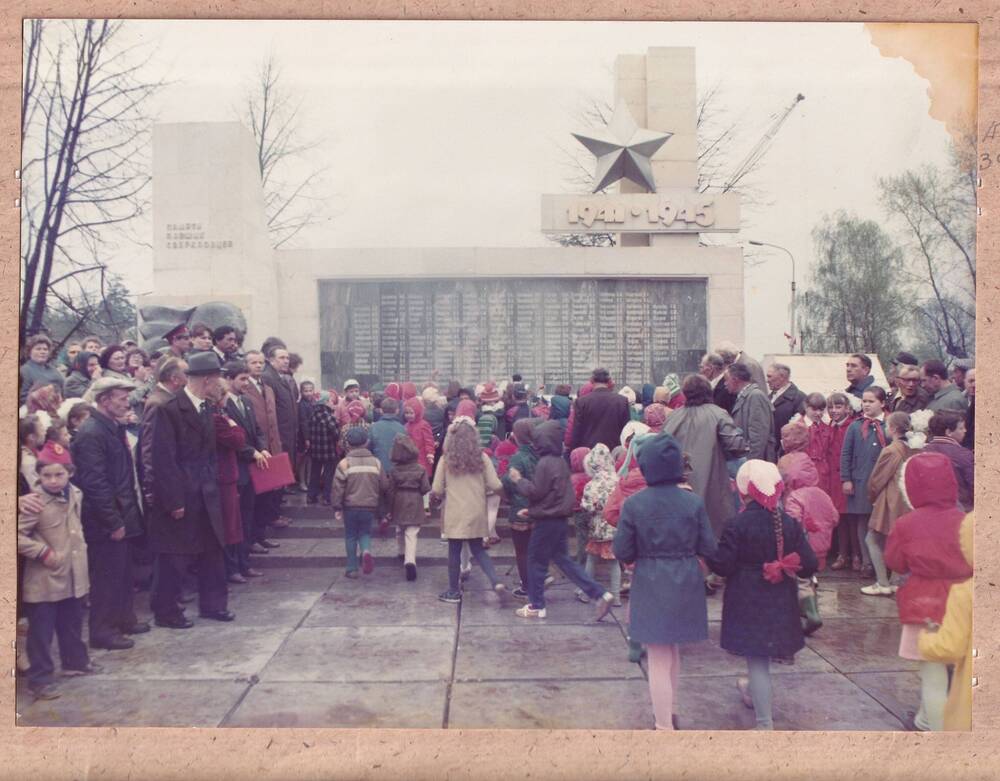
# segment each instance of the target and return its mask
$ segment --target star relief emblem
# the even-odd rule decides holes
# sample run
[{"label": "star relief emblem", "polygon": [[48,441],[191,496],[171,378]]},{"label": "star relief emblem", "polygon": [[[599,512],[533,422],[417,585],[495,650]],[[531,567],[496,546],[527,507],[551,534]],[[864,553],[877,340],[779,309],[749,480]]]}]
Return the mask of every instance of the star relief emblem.
[{"label": "star relief emblem", "polygon": [[673,134],[653,131],[638,127],[624,100],[619,100],[607,128],[596,129],[587,133],[572,133],[574,137],[598,158],[593,193],[597,193],[620,179],[626,178],[652,192],[656,190],[650,159]]}]

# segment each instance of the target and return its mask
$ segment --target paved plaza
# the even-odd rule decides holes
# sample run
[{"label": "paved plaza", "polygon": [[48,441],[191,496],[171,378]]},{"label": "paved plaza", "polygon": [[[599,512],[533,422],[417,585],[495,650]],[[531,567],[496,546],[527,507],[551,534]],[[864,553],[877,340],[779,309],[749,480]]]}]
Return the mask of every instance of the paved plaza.
[{"label": "paved plaza", "polygon": [[[617,608],[600,624],[591,623],[592,607],[575,600],[572,585],[562,577],[548,590],[548,619],[527,621],[514,615],[516,601],[501,609],[482,572],[475,568],[460,606],[436,600],[447,584],[446,549],[434,527],[421,530],[417,582],[405,582],[393,539],[375,539],[376,568],[372,576],[345,579],[342,531],[325,510],[301,507],[291,511],[296,523],[280,534],[281,547],[254,560],[267,575],[230,588],[230,606],[238,618],[228,625],[198,619],[196,606],[187,606],[196,623],[189,631],[158,628],[136,637],[133,650],[91,652],[105,672],[97,676],[60,680],[61,698],[33,703],[21,680],[18,689],[18,724],[56,726],[161,726],[652,729],[653,720],[644,667],[627,661],[624,608]],[[773,665],[775,729],[826,730],[900,730],[920,700],[916,664],[897,657],[900,628],[893,599],[862,597],[855,574],[828,573],[821,577],[820,607],[825,623],[790,665]],[[754,714],[741,704],[735,684],[746,664],[718,648],[722,593],[709,598],[710,641],[683,648],[677,711],[683,729],[750,729]],[[507,538],[490,552],[503,580],[516,585],[512,548]],[[147,594],[139,594],[137,604],[148,619]]]}]

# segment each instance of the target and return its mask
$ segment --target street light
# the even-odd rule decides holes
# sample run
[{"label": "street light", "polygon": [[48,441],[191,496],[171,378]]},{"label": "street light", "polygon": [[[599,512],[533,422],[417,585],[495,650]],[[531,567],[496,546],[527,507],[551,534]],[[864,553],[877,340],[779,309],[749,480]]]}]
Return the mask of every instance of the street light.
[{"label": "street light", "polygon": [[793,354],[796,341],[796,292],[795,269],[795,259],[791,252],[786,248],[779,245],[763,242],[753,240],[749,240],[749,244],[756,246],[764,246],[778,249],[786,253],[790,257],[792,270],[791,281],[791,295],[790,316],[791,324],[789,334],[789,349]]}]

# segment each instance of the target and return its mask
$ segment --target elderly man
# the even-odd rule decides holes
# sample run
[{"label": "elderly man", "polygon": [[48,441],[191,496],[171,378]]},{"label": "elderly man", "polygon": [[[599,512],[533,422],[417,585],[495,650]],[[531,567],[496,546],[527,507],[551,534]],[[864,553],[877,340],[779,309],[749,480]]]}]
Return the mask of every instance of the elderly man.
[{"label": "elderly man", "polygon": [[926,408],[935,412],[949,410],[959,412],[964,416],[968,409],[969,401],[965,394],[952,382],[948,378],[948,370],[944,363],[938,360],[929,360],[924,362],[921,371],[921,380],[924,390],[931,396]]},{"label": "elderly man", "polygon": [[914,366],[919,367],[919,360],[911,353],[901,351],[891,360],[891,367],[887,378],[891,389],[895,390],[897,377],[902,366]]},{"label": "elderly man", "polygon": [[575,400],[573,411],[573,427],[571,432],[569,446],[571,450],[578,447],[592,447],[600,441],[611,449],[619,446],[622,429],[631,419],[628,400],[610,389],[611,376],[605,368],[594,368],[591,379],[593,386],[592,392]]},{"label": "elderly man", "polygon": [[149,545],[156,558],[151,598],[151,606],[157,626],[181,629],[193,626],[179,605],[181,575],[185,562],[193,558],[197,569],[200,617],[221,621],[231,621],[236,617],[227,608],[227,590],[224,554],[225,538],[217,474],[214,423],[207,399],[215,393],[221,374],[221,365],[212,351],[189,354],[186,387],[171,399],[150,409],[143,422],[151,438],[151,467],[144,475],[144,490],[150,508]]},{"label": "elderly man", "polygon": [[709,381],[712,391],[712,402],[730,414],[735,398],[728,390],[724,381],[726,366],[725,360],[718,353],[707,353],[702,357],[699,367],[699,373]]},{"label": "elderly man", "polygon": [[[262,351],[247,351],[246,359],[249,375],[243,391],[251,405],[257,427],[264,435],[263,443],[270,455],[276,455],[283,452],[283,442],[279,430],[274,392],[270,386],[264,383],[263,376],[266,363]],[[254,506],[254,531],[250,552],[257,554],[267,554],[271,548],[280,547],[280,543],[273,542],[267,538],[267,526],[278,519],[283,490],[277,490],[256,495]]]},{"label": "elderly man", "polygon": [[132,455],[121,420],[130,412],[129,395],[135,386],[130,381],[108,377],[97,380],[88,391],[94,398],[92,412],[78,430],[71,444],[72,457],[76,468],[72,480],[83,493],[81,519],[87,548],[90,583],[89,643],[92,648],[129,649],[134,641],[124,636],[148,632],[149,624],[137,620],[133,607],[132,561],[127,540],[142,536],[143,525]]},{"label": "elderly man", "polygon": [[969,402],[969,406],[966,417],[966,422],[967,434],[963,442],[964,447],[974,449],[975,433],[975,369],[971,368],[966,372],[965,383],[965,392]]},{"label": "elderly man", "polygon": [[897,367],[895,380],[896,388],[887,405],[887,409],[892,412],[904,412],[909,414],[926,408],[930,398],[921,386],[921,371],[916,365],[901,364]]},{"label": "elderly man", "polygon": [[790,379],[791,369],[786,364],[774,363],[768,367],[766,374],[766,380],[769,391],[769,398],[773,411],[775,436],[780,436],[781,428],[788,423],[793,416],[804,412],[804,405],[806,396]]},{"label": "elderly man", "polygon": [[868,356],[862,353],[855,353],[848,357],[845,365],[846,369],[846,378],[850,385],[844,390],[859,399],[863,398],[863,393],[874,383],[875,377],[871,375],[872,361]]},{"label": "elderly man", "polygon": [[767,389],[765,374],[760,364],[732,342],[721,342],[714,351],[723,358],[727,367],[735,363],[740,363],[746,366],[751,374],[751,379],[762,392]]},{"label": "elderly man", "polygon": [[751,372],[745,364],[735,363],[728,367],[725,378],[729,391],[736,396],[732,414],[733,421],[742,430],[748,445],[747,459],[776,460],[776,440],[775,436],[773,410],[767,396],[752,380]]}]

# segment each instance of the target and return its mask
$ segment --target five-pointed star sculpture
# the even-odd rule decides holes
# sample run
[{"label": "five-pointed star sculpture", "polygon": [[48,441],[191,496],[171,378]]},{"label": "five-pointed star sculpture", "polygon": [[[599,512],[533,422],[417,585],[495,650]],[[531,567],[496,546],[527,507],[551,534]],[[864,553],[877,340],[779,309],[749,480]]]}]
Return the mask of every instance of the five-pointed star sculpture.
[{"label": "five-pointed star sculpture", "polygon": [[584,134],[571,134],[598,158],[593,193],[598,192],[622,178],[626,178],[655,193],[655,186],[650,159],[673,134],[657,132],[639,128],[624,101],[620,99],[607,127]]}]

